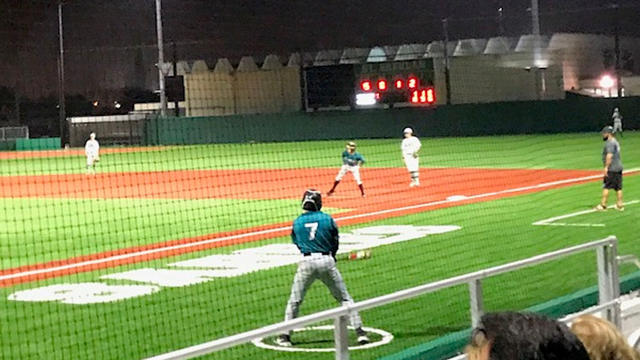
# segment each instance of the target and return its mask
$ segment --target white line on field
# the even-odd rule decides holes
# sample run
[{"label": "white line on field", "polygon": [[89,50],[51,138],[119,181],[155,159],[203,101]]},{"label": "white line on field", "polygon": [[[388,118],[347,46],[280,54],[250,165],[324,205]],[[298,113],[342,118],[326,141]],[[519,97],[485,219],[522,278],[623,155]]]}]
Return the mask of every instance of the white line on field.
[{"label": "white line on field", "polygon": [[[562,215],[545,219],[532,223],[532,225],[541,226],[561,226],[594,227],[604,227],[604,224],[577,223],[559,223],[555,222],[555,221],[569,218],[591,213],[598,211],[599,210],[593,209],[584,210],[576,212]],[[630,205],[640,203],[640,200],[634,200],[624,203],[624,205]]]},{"label": "white line on field", "polygon": [[[222,237],[194,242],[186,244],[174,245],[164,247],[118,255],[48,268],[32,270],[4,275],[0,276],[0,281],[30,276],[50,273],[89,266],[106,263],[158,253],[195,247],[231,240],[254,236],[265,235],[282,231],[289,230],[290,226],[281,227]],[[442,200],[421,204],[377,211],[361,214],[339,217],[334,218],[337,222],[341,221],[392,213],[422,208],[427,208],[449,203],[482,198],[543,188],[602,178],[602,175],[587,176],[544,183],[522,187],[469,196],[465,198],[456,198],[449,200]],[[624,171],[628,173],[640,171],[640,167]]]},{"label": "white line on field", "polygon": [[532,224],[535,225],[556,226],[579,227],[605,227],[605,224],[600,224],[580,223],[546,223],[544,224]]}]

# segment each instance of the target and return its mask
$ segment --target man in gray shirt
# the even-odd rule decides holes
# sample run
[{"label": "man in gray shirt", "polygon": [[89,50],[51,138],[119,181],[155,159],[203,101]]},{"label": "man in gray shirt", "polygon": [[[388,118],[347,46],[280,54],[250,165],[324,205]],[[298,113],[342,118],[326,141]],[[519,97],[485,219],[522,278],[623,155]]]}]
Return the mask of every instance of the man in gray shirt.
[{"label": "man in gray shirt", "polygon": [[600,204],[595,208],[602,211],[607,209],[607,201],[610,189],[615,190],[617,195],[617,201],[615,207],[616,210],[623,211],[624,209],[623,203],[622,182],[622,177],[623,167],[620,154],[621,151],[620,146],[614,135],[613,127],[609,126],[605,126],[602,131],[602,136],[605,143],[602,154],[602,158],[604,166],[604,176],[602,196]]}]

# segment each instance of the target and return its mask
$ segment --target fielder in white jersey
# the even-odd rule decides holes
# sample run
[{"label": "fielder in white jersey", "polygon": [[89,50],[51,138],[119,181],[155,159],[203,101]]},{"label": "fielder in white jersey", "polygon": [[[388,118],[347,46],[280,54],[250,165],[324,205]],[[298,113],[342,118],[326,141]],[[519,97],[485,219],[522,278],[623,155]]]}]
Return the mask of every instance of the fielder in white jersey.
[{"label": "fielder in white jersey", "polygon": [[411,177],[410,187],[418,186],[420,185],[419,178],[419,160],[418,153],[421,147],[421,143],[417,137],[413,136],[413,130],[410,128],[405,128],[403,132],[404,134],[404,138],[401,145],[403,159]]},{"label": "fielder in white jersey", "polygon": [[622,120],[623,118],[619,111],[619,108],[615,108],[612,116],[613,122],[613,128],[614,134],[618,135],[618,133],[621,137],[623,131],[622,126]]},{"label": "fielder in white jersey", "polygon": [[87,168],[87,174],[95,174],[95,163],[100,160],[99,155],[99,151],[100,147],[98,141],[94,138],[96,138],[96,134],[92,132],[89,139],[85,145],[85,152],[87,160],[86,164]]}]

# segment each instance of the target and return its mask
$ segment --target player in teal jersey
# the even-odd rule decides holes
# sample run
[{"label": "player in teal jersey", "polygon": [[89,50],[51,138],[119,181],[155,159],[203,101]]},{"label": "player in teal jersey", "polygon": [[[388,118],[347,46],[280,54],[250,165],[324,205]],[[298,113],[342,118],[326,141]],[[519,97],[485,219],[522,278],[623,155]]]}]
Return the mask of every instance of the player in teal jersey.
[{"label": "player in teal jersey", "polygon": [[[321,211],[322,201],[320,192],[312,189],[305,191],[302,201],[302,207],[305,212],[294,220],[291,236],[293,242],[303,255],[295,275],[285,313],[285,322],[297,318],[300,306],[308,289],[316,279],[320,279],[328,288],[335,299],[343,305],[353,304],[353,300],[348,291],[341,275],[336,266],[335,256],[339,246],[339,231],[334,219],[329,215]],[[362,345],[369,343],[369,339],[366,332],[362,328],[362,321],[357,311],[350,314],[350,325],[356,330],[358,342]],[[288,347],[292,346],[290,332],[280,335],[275,342],[281,346]]]},{"label": "player in teal jersey", "polygon": [[335,189],[347,172],[351,172],[360,190],[362,198],[366,196],[360,174],[360,167],[365,161],[364,157],[358,152],[356,152],[356,146],[355,142],[347,142],[346,149],[342,154],[342,160],[343,164],[338,174],[335,179],[333,186],[327,194],[329,196],[333,195]]}]

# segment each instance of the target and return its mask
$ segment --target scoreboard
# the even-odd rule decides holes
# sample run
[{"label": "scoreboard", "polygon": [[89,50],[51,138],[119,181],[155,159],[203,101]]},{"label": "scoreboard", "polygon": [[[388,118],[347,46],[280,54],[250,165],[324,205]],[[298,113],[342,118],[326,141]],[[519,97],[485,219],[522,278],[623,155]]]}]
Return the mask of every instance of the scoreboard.
[{"label": "scoreboard", "polygon": [[425,106],[433,105],[436,101],[436,94],[434,86],[434,72],[432,59],[421,59],[416,60],[370,63],[361,65],[356,71],[356,82],[355,87],[356,105],[367,106],[378,104],[387,104],[406,103]]}]

